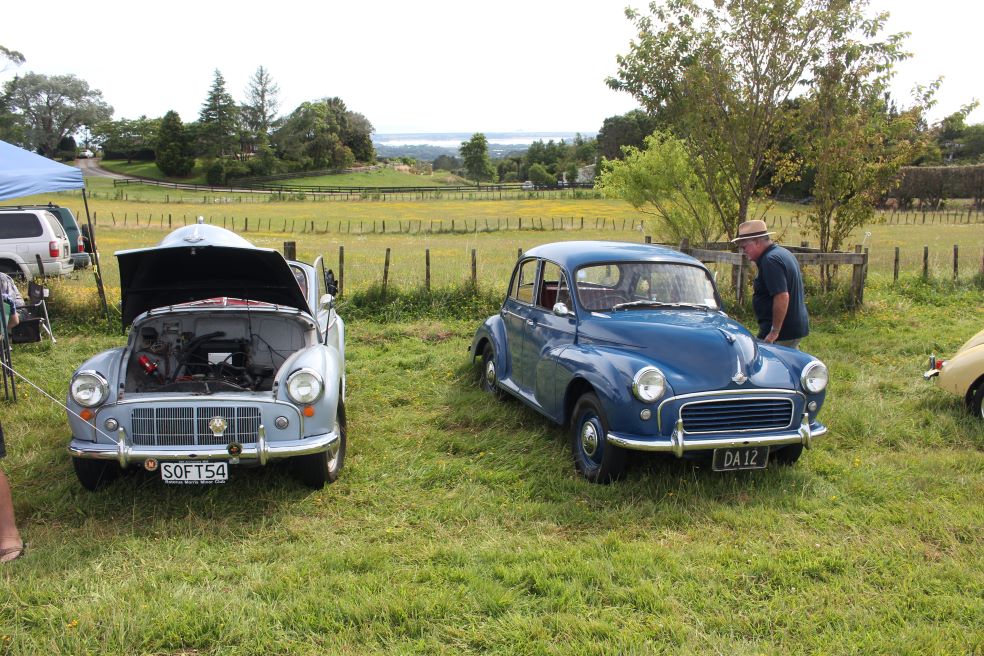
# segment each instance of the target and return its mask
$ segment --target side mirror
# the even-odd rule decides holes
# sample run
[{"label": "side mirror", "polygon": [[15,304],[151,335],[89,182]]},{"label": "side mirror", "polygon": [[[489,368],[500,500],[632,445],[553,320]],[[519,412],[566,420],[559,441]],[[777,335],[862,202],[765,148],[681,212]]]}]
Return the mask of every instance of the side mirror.
[{"label": "side mirror", "polygon": [[337,295],[338,289],[338,285],[332,270],[330,268],[325,274],[325,288],[327,293],[333,296]]},{"label": "side mirror", "polygon": [[554,303],[552,310],[553,314],[560,317],[564,317],[571,316],[572,313],[570,311],[567,307],[565,303],[561,302]]},{"label": "side mirror", "polygon": [[322,309],[327,310],[332,310],[335,306],[335,297],[331,294],[325,294],[320,297],[319,305]]}]

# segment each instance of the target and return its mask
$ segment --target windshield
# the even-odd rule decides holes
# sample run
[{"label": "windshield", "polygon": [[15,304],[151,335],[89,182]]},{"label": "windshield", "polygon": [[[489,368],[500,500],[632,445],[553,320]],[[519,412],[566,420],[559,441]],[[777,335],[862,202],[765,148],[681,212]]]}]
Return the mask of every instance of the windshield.
[{"label": "windshield", "polygon": [[586,265],[576,271],[576,291],[579,302],[586,309],[592,311],[605,311],[660,307],[673,307],[719,309],[713,283],[706,271],[696,266],[677,263],[624,262]]}]

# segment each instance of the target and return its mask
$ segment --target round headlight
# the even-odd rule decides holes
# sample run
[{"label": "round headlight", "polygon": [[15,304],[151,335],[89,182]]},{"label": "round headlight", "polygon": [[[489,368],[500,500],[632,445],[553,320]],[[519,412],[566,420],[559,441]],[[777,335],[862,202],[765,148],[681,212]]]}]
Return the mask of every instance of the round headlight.
[{"label": "round headlight", "polygon": [[291,374],[288,378],[286,384],[288,397],[295,402],[301,404],[309,404],[315,402],[321,395],[324,389],[324,385],[321,376],[313,370],[309,369],[302,369]]},{"label": "round headlight", "polygon": [[666,388],[666,382],[665,377],[661,371],[654,367],[647,367],[642,369],[635,375],[632,386],[633,394],[641,401],[648,403],[654,402],[662,397]]},{"label": "round headlight", "polygon": [[101,405],[107,400],[109,389],[106,379],[98,373],[93,371],[84,371],[77,374],[71,382],[70,393],[73,400],[81,406],[90,408]]},{"label": "round headlight", "polygon": [[816,360],[809,363],[804,369],[801,376],[801,385],[807,392],[816,394],[824,390],[828,384],[829,376],[826,366],[821,362]]}]

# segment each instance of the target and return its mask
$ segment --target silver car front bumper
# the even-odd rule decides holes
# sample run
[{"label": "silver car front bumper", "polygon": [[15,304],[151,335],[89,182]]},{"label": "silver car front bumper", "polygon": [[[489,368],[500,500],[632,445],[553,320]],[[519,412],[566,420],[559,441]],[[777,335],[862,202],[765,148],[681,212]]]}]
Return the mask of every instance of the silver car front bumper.
[{"label": "silver car front bumper", "polygon": [[79,458],[116,461],[123,467],[153,459],[160,461],[200,461],[221,460],[236,463],[243,460],[254,461],[264,466],[269,460],[287,458],[329,451],[339,440],[337,430],[299,440],[271,442],[266,440],[264,427],[260,425],[256,444],[235,445],[242,450],[235,454],[231,453],[227,445],[167,447],[134,445],[128,443],[124,430],[120,429],[117,442],[113,444],[97,443],[73,439],[67,448],[71,456]]},{"label": "silver car front bumper", "polygon": [[816,429],[811,428],[808,414],[804,414],[802,421],[797,431],[762,435],[733,436],[725,437],[688,437],[682,426],[682,420],[678,420],[674,430],[669,439],[662,438],[648,439],[611,433],[606,434],[607,442],[625,449],[654,452],[669,452],[678,457],[689,451],[712,450],[718,448],[732,448],[750,446],[780,446],[800,444],[809,449],[814,440],[826,434],[827,428],[821,425]]}]

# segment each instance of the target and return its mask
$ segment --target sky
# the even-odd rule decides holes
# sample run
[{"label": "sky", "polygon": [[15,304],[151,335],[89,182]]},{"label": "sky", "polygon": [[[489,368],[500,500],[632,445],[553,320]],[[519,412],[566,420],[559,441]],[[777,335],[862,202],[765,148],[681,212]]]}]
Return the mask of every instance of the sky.
[{"label": "sky", "polygon": [[[0,17],[0,45],[22,52],[27,63],[0,73],[0,82],[30,71],[51,75],[74,74],[101,91],[117,118],[159,117],[173,108],[185,122],[195,120],[218,70],[224,75],[227,91],[239,102],[245,100],[248,81],[259,65],[266,68],[280,88],[281,113],[288,113],[302,102],[335,95],[370,120],[378,133],[433,132],[597,132],[604,119],[638,107],[630,95],[609,90],[603,80],[617,72],[616,55],[628,53],[634,29],[623,13],[626,5],[645,8],[646,0],[501,0],[491,3],[462,0],[402,0],[238,2],[172,0],[166,3],[48,0],[42,3],[7,2]],[[890,10],[889,32],[911,32],[906,44],[913,57],[898,65],[893,93],[906,105],[913,85],[945,77],[930,119],[938,120],[975,98],[984,100],[977,31],[984,22],[984,2],[963,0],[871,0],[871,11]],[[984,122],[984,108],[970,115],[970,123]]]}]

